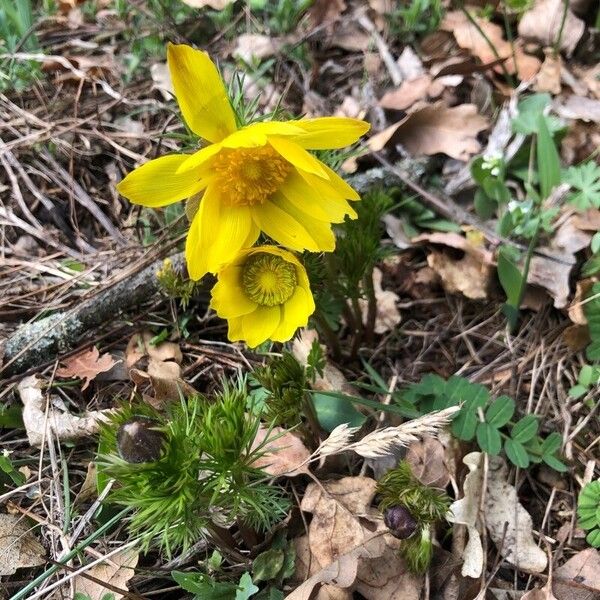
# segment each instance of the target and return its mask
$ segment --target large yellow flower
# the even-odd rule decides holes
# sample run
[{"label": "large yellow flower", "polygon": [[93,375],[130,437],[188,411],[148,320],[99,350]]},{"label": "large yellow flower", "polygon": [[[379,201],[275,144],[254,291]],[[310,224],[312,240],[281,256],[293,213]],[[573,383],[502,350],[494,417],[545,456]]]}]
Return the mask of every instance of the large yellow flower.
[{"label": "large yellow flower", "polygon": [[119,192],[133,203],[151,207],[161,207],[203,193],[199,208],[192,221],[186,243],[186,255],[190,277],[196,280],[208,272],[216,273],[223,265],[233,260],[240,250],[253,245],[261,231],[281,245],[293,250],[332,251],[336,245],[330,223],[342,222],[347,214],[354,219],[357,215],[346,200],[358,200],[359,196],[343,179],[307,151],[342,148],[357,141],[370,127],[366,122],[355,119],[329,117],[288,121],[259,122],[239,128],[224,85],[215,66],[206,53],[184,45],[168,45],[168,62],[174,89],[183,116],[192,131],[209,143],[192,155],[180,154],[170,155],[149,161],[129,174],[118,185]]},{"label": "large yellow flower", "polygon": [[268,339],[282,342],[290,340],[297,328],[306,326],[310,315],[314,312],[315,306],[307,275],[303,266],[294,255],[287,251],[273,246],[260,246],[249,249],[242,250],[235,259],[218,273],[218,280],[212,290],[211,306],[221,318],[227,319],[229,327],[228,336],[231,341],[245,341],[250,347],[255,347]]}]

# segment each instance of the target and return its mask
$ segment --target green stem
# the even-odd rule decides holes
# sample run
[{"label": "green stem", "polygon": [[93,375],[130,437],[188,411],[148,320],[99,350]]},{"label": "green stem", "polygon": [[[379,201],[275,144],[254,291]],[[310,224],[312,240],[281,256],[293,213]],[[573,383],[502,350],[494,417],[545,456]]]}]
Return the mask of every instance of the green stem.
[{"label": "green stem", "polygon": [[318,328],[319,332],[325,339],[328,348],[334,361],[338,361],[341,357],[341,349],[338,337],[328,323],[324,316],[320,313],[318,307],[313,316]]},{"label": "green stem", "polygon": [[[477,30],[491,50],[495,58],[499,61],[501,58],[493,43],[474,18],[462,5],[460,9],[468,20]],[[503,60],[500,65],[507,81],[513,88],[516,87],[514,79],[508,71]]]},{"label": "green stem", "polygon": [[554,51],[556,54],[560,54],[560,46],[562,41],[562,37],[567,16],[569,8],[569,0],[564,0],[564,7],[561,19],[560,27],[558,33],[557,37],[554,44]]}]

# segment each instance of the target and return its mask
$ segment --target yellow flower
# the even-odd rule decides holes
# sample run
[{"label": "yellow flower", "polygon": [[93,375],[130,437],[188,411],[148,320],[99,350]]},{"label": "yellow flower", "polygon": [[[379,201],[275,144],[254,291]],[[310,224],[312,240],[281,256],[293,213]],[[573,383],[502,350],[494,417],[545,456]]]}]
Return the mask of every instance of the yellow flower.
[{"label": "yellow flower", "polygon": [[294,255],[287,251],[273,246],[259,246],[249,249],[242,250],[235,259],[218,272],[218,280],[212,290],[211,306],[221,318],[227,319],[229,327],[228,336],[231,341],[245,341],[250,347],[255,347],[268,339],[283,342],[291,339],[296,329],[307,325],[308,317],[316,310],[307,275],[303,266]]},{"label": "yellow flower", "polygon": [[203,193],[199,208],[192,221],[186,244],[186,255],[190,277],[197,280],[208,272],[216,273],[223,265],[233,260],[240,250],[254,245],[261,231],[280,244],[293,250],[332,251],[336,245],[330,223],[343,222],[346,215],[355,218],[357,214],[346,200],[358,200],[359,196],[343,179],[306,150],[340,149],[357,141],[369,128],[368,123],[356,119],[329,117],[288,121],[259,122],[239,128],[224,85],[215,66],[206,53],[184,45],[168,45],[168,62],[174,89],[182,114],[190,129],[209,143],[192,155],[174,154],[149,161],[129,174],[118,185],[119,192],[133,203],[151,207],[161,207]]}]

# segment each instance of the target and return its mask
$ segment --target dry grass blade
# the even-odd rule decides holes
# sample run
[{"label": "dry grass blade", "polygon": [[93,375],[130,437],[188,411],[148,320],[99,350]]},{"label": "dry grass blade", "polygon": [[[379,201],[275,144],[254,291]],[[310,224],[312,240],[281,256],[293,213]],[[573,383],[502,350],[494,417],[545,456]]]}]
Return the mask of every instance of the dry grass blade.
[{"label": "dry grass blade", "polygon": [[461,407],[455,406],[437,412],[433,412],[417,419],[414,419],[396,427],[390,427],[372,432],[359,441],[347,446],[344,450],[351,450],[366,458],[377,458],[389,455],[397,448],[405,446],[425,435],[434,435],[449,422],[451,418]]},{"label": "dry grass blade", "polygon": [[347,424],[343,424],[338,426],[333,430],[328,438],[322,442],[315,452],[315,456],[319,456],[324,457],[330,455],[336,454],[345,450],[349,446],[352,436],[358,431],[359,427],[351,427]]}]

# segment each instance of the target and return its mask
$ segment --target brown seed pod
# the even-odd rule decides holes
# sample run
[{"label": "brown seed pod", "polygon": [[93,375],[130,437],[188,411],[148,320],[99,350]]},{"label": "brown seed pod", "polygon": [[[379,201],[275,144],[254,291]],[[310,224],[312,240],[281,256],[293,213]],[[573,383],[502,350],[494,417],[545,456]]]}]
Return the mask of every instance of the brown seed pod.
[{"label": "brown seed pod", "polygon": [[384,510],[384,524],[390,529],[390,533],[395,537],[399,539],[406,539],[412,536],[415,532],[419,524],[405,506],[397,505]]},{"label": "brown seed pod", "polygon": [[166,438],[163,432],[156,429],[159,424],[156,420],[146,417],[139,416],[131,419],[122,424],[117,431],[117,444],[119,455],[127,462],[136,464],[138,463],[155,462],[160,458]]}]

